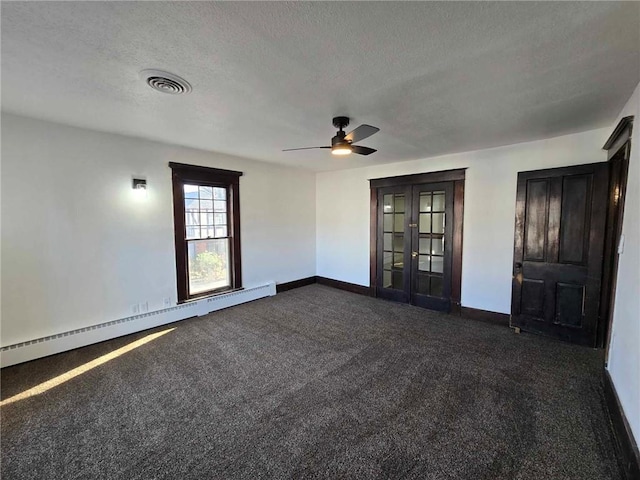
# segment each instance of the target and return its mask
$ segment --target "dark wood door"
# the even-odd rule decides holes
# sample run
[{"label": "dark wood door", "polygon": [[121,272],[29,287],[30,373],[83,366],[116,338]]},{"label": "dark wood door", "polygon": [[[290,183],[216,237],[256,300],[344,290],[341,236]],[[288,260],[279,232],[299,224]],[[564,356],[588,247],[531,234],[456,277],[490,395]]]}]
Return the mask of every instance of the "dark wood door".
[{"label": "dark wood door", "polygon": [[378,188],[377,233],[377,269],[380,273],[377,277],[377,297],[413,304],[427,308],[444,311],[449,311],[451,307],[451,297],[453,217],[453,182],[441,182],[428,184]]},{"label": "dark wood door", "polygon": [[516,219],[512,295],[511,326],[581,344],[595,346],[599,308],[607,200],[608,169],[605,163],[518,173]]},{"label": "dark wood door", "polygon": [[383,298],[406,303],[410,302],[410,270],[409,266],[411,262],[411,237],[409,233],[411,212],[411,186],[406,186],[378,188],[377,231],[377,270],[380,274],[377,280],[377,296]]},{"label": "dark wood door", "polygon": [[414,223],[410,224],[412,244],[411,259],[411,302],[416,305],[440,311],[449,311],[451,307],[451,275],[453,216],[453,182],[444,182],[414,186],[412,192],[412,218]]}]

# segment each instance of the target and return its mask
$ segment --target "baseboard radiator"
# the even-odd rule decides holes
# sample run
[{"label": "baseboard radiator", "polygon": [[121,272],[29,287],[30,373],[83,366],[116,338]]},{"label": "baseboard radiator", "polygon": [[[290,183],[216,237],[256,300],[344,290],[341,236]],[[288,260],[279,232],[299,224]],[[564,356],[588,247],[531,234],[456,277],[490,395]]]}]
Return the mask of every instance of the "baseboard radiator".
[{"label": "baseboard radiator", "polygon": [[6,346],[0,347],[0,367],[5,367],[104,341],[193,317],[205,315],[212,312],[276,294],[275,281],[266,284],[232,292],[209,297],[167,308],[110,321]]}]

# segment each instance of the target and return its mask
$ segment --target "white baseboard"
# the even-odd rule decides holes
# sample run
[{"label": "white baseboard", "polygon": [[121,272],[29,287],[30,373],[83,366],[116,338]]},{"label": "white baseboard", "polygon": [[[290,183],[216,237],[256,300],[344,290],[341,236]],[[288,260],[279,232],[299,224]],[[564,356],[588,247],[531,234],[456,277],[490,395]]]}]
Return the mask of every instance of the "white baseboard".
[{"label": "white baseboard", "polygon": [[266,284],[229,293],[209,297],[164,309],[115,320],[99,324],[6,346],[0,348],[0,367],[5,367],[104,341],[196,316],[202,316],[214,311],[230,307],[276,294],[275,281]]}]

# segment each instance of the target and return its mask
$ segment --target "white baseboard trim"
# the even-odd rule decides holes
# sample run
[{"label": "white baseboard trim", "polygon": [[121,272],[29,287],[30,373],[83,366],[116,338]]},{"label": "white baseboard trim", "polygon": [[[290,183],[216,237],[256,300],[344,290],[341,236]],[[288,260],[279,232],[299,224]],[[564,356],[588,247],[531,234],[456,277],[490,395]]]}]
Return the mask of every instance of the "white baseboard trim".
[{"label": "white baseboard trim", "polygon": [[266,284],[237,291],[205,298],[164,309],[123,318],[95,325],[56,334],[6,346],[0,347],[0,367],[6,367],[100,342],[196,316],[202,316],[212,312],[269,296],[276,295],[275,281]]}]

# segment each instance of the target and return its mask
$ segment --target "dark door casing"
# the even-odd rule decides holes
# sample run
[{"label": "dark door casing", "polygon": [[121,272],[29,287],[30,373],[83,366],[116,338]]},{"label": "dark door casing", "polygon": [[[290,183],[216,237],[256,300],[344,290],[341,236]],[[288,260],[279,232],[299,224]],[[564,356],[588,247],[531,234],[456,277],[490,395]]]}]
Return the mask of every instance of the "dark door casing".
[{"label": "dark door casing", "polygon": [[511,326],[584,345],[595,346],[596,342],[607,203],[608,171],[606,162],[586,165],[518,173],[512,292]]}]

